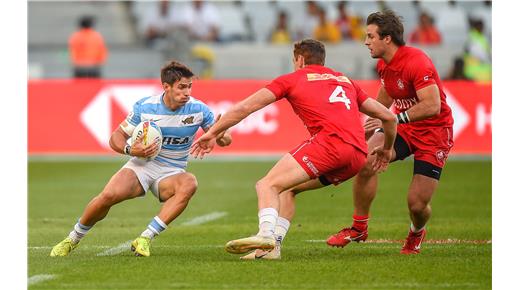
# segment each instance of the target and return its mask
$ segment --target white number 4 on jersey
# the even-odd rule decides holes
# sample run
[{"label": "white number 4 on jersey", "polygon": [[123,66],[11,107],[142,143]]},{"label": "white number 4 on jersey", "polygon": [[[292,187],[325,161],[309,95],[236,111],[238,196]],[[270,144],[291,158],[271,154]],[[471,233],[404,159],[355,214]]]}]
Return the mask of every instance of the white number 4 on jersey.
[{"label": "white number 4 on jersey", "polygon": [[348,110],[350,110],[350,106],[351,102],[349,98],[347,97],[345,92],[343,89],[343,87],[338,85],[334,91],[332,93],[329,98],[329,102],[333,103],[336,102],[343,102]]}]

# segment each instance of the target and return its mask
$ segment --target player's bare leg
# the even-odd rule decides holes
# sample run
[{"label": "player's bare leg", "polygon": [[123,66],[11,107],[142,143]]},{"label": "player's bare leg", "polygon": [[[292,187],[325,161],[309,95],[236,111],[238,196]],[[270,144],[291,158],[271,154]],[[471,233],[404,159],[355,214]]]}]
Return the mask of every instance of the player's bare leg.
[{"label": "player's bare leg", "polygon": [[79,220],[82,225],[88,226],[92,226],[97,222],[103,219],[108,213],[112,206],[122,201],[140,196],[144,193],[144,191],[135,173],[131,169],[123,168],[114,175],[107,184],[100,194],[90,201]]},{"label": "player's bare leg", "polygon": [[317,189],[324,187],[320,180],[316,178],[305,182],[292,188],[288,190],[283,191],[279,196],[280,204],[279,212],[279,216],[283,217],[288,220],[291,221],[294,216],[295,212],[295,198],[298,193],[307,191]]},{"label": "player's bare leg", "polygon": [[187,206],[190,199],[195,193],[197,189],[197,181],[194,175],[190,173],[179,173],[181,174],[172,175],[161,180],[158,185],[160,200],[165,202],[164,203],[158,215],[154,217],[147,227],[138,238],[133,241],[130,249],[135,252],[136,256],[150,256],[150,247],[152,239],[154,238],[167,228],[168,224],[170,223],[182,213]]},{"label": "player's bare leg", "polygon": [[166,224],[170,223],[182,213],[187,206],[189,201],[196,192],[198,185],[196,177],[190,173],[180,173],[164,179],[159,183],[159,189],[161,200],[165,201],[158,215],[159,218]]},{"label": "player's bare leg", "polygon": [[273,208],[279,211],[279,194],[288,189],[303,183],[310,179],[307,173],[293,157],[292,155],[287,153],[278,161],[268,173],[268,174],[256,183],[256,190],[258,198],[258,205],[259,209],[268,208]]},{"label": "player's bare leg", "polygon": [[[364,166],[355,177],[353,183],[353,193],[354,211],[354,215],[361,216],[368,216],[370,211],[370,207],[376,195],[378,183],[378,176],[371,166],[376,156],[368,154],[367,161]],[[368,142],[368,151],[371,152],[375,147],[383,145],[384,141],[384,133],[374,133]]]},{"label": "player's bare leg", "polygon": [[76,224],[73,229],[69,234],[69,236],[55,246],[51,251],[50,256],[67,256],[71,251],[77,247],[81,239],[85,236],[95,223],[103,219],[108,213],[112,206],[124,200],[134,198],[143,194],[144,192],[134,172],[129,169],[124,168],[115,173],[100,194],[90,201],[86,207],[81,217]]},{"label": "player's bare leg", "polygon": [[276,226],[275,227],[274,234],[276,241],[275,249],[268,251],[258,249],[242,257],[243,260],[266,259],[281,259],[281,245],[290,227],[290,223],[294,217],[295,211],[295,198],[298,193],[324,187],[324,185],[317,179],[313,179],[287,190],[283,191],[280,195],[280,208]]},{"label": "player's bare leg", "polygon": [[[353,223],[350,227],[346,227],[341,230],[327,239],[327,244],[334,247],[343,247],[353,241],[359,242],[367,240],[368,234],[368,224],[370,209],[372,203],[376,195],[378,183],[378,177],[372,166],[375,156],[368,154],[366,163],[360,171],[355,177],[353,183],[353,198],[354,206]],[[383,145],[384,141],[384,134],[377,132],[372,135],[368,142],[368,152],[370,153],[375,147]],[[392,160],[395,159],[395,152],[394,150]]]},{"label": "player's bare leg", "polygon": [[426,234],[425,226],[431,215],[431,207],[430,205],[431,199],[438,185],[438,180],[434,178],[429,177],[419,174],[415,174],[410,185],[408,195],[408,205],[410,217],[412,222],[408,236],[405,243],[400,253],[407,254],[416,254],[420,252],[421,244]]},{"label": "player's bare leg", "polygon": [[429,219],[431,215],[431,208],[430,203],[433,195],[438,185],[438,181],[437,179],[418,174],[415,174],[412,179],[409,189],[408,198],[408,206],[410,213],[411,220],[416,229],[420,229],[424,227]]},{"label": "player's bare leg", "polygon": [[255,249],[272,250],[275,246],[274,232],[277,222],[280,203],[279,198],[279,194],[284,191],[309,180],[310,178],[306,172],[294,158],[291,154],[285,154],[273,167],[264,178],[257,182],[256,188],[258,199],[259,215],[259,231],[256,236],[230,241],[226,246],[226,250],[231,253],[241,254]]}]

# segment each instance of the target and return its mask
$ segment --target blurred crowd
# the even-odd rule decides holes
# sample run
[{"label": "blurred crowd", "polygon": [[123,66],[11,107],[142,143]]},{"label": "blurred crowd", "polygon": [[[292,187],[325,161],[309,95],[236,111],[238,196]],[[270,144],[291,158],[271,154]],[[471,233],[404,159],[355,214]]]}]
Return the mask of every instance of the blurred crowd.
[{"label": "blurred crowd", "polygon": [[[469,11],[461,6],[459,1],[446,1],[441,5],[426,1],[381,1],[373,2],[367,11],[357,11],[350,7],[355,3],[347,1],[305,1],[302,5],[303,11],[292,11],[290,6],[283,1],[256,2],[258,8],[245,1],[217,2],[197,0],[182,2],[161,0],[152,2],[127,2],[133,17],[138,35],[144,46],[164,52],[175,51],[178,59],[193,57],[199,61],[204,72],[201,77],[211,77],[211,66],[214,56],[210,48],[204,43],[255,42],[267,42],[276,45],[290,44],[304,38],[313,38],[331,44],[346,42],[358,42],[363,43],[365,35],[364,23],[368,13],[391,8],[404,17],[406,44],[421,46],[452,46],[464,52],[453,61],[453,68],[447,79],[463,79],[487,81],[491,79],[491,1],[479,1],[481,4]],[[402,9],[395,5],[402,5]]]}]

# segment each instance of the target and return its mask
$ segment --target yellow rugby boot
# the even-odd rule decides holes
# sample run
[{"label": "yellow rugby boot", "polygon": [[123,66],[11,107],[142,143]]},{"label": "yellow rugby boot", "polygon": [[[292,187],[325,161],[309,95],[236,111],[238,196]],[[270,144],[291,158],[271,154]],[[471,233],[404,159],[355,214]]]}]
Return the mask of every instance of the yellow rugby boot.
[{"label": "yellow rugby boot", "polygon": [[151,239],[146,237],[141,236],[137,238],[131,243],[131,249],[135,254],[137,256],[142,256],[146,257],[150,256],[150,251]]},{"label": "yellow rugby boot", "polygon": [[79,242],[75,243],[69,236],[62,241],[53,247],[50,253],[51,258],[52,257],[61,256],[65,256],[69,255],[69,253],[79,245]]}]

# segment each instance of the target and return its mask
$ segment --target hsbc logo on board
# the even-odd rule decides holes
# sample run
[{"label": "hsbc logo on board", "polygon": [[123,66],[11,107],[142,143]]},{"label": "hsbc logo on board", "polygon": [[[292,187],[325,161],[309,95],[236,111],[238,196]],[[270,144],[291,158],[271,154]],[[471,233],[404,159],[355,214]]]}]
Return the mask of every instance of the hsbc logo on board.
[{"label": "hsbc logo on board", "polygon": [[470,122],[470,116],[463,107],[449,91],[444,87],[443,89],[446,95],[446,102],[450,107],[452,111],[452,115],[454,120],[453,129],[453,138],[456,139],[459,134],[467,127]]},{"label": "hsbc logo on board", "polygon": [[[109,148],[109,141],[112,130],[112,124],[115,122],[120,122],[123,120],[114,120],[112,113],[116,110],[112,107],[117,106],[125,116],[132,110],[132,107],[136,102],[144,97],[158,94],[162,92],[162,88],[157,85],[112,85],[102,88],[80,113],[80,119],[82,124],[103,148]],[[256,112],[238,124],[233,128],[233,132],[241,134],[248,134],[256,132],[265,135],[274,134],[277,130],[279,126],[276,116],[278,116],[279,110],[276,104],[272,104]],[[211,101],[205,102],[212,110],[216,116],[220,113],[225,113],[234,103],[230,101],[224,100],[219,102]]]},{"label": "hsbc logo on board", "polygon": [[108,144],[112,129],[112,107],[116,104],[128,114],[131,110],[134,103],[144,97],[160,93],[163,89],[159,86],[153,85],[111,85],[101,89],[88,105],[83,109],[80,115],[81,122],[89,132],[98,142],[102,147],[109,148]]}]

